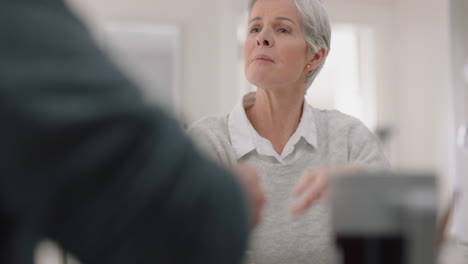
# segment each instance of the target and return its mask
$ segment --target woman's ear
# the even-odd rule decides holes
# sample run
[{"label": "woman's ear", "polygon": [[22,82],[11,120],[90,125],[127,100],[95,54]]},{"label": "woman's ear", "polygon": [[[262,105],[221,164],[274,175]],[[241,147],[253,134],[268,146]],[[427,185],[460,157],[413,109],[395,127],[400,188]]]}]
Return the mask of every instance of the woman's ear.
[{"label": "woman's ear", "polygon": [[308,62],[306,66],[306,71],[310,72],[311,71],[315,69],[325,60],[327,52],[326,48],[323,48],[319,50],[319,51],[312,55],[312,57]]}]

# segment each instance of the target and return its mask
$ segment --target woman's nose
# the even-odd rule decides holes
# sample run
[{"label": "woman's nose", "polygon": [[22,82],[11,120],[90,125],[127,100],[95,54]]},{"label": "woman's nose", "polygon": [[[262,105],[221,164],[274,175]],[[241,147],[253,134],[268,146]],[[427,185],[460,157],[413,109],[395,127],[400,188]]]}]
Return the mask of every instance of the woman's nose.
[{"label": "woman's nose", "polygon": [[257,39],[257,46],[260,47],[264,46],[265,47],[271,47],[273,43],[271,38],[266,34],[262,32],[264,34],[260,34]]},{"label": "woman's nose", "polygon": [[264,46],[268,46],[266,47],[270,46],[270,41],[269,41],[265,39],[263,40],[257,40],[257,46],[262,46],[262,43]]}]

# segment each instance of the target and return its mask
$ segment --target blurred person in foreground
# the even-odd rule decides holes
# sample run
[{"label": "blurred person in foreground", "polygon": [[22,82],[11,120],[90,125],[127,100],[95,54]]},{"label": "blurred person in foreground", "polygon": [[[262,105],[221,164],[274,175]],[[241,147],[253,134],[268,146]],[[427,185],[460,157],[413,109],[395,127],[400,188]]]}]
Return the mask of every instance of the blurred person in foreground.
[{"label": "blurred person in foreground", "polygon": [[235,167],[239,164],[247,164],[258,171],[267,201],[262,217],[263,221],[254,231],[250,253],[250,263],[261,264],[325,264],[334,263],[331,237],[329,211],[320,199],[326,191],[330,171],[347,167],[357,169],[386,169],[388,165],[375,136],[357,119],[335,110],[319,110],[306,103],[304,95],[322,68],[330,49],[331,31],[327,13],[320,0],[255,0],[250,3],[248,30],[244,48],[245,78],[258,89],[244,96],[242,101],[228,114],[220,117],[207,117],[193,124],[189,132],[196,140],[200,148],[215,161],[227,167]]},{"label": "blurred person in foreground", "polygon": [[200,157],[177,124],[156,108],[146,105],[135,87],[119,74],[95,46],[84,27],[69,11],[61,0],[2,0],[0,10],[0,118],[2,122],[0,133],[0,264],[29,264],[33,262],[33,252],[37,242],[45,238],[53,239],[85,264],[124,263],[239,263],[245,248],[249,225],[257,222],[263,198],[254,172],[247,169],[239,169],[237,178]]}]

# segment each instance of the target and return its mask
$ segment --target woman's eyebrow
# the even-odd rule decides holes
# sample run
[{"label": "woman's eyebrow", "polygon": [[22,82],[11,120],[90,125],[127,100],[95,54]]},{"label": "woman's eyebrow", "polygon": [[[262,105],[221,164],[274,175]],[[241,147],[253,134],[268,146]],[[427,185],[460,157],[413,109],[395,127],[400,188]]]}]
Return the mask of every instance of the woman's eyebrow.
[{"label": "woman's eyebrow", "polygon": [[262,19],[260,17],[256,17],[252,19],[249,21],[249,24],[255,21],[258,21]]},{"label": "woman's eyebrow", "polygon": [[276,17],[275,20],[285,20],[289,21],[295,25],[297,24],[291,19],[286,17]]},{"label": "woman's eyebrow", "polygon": [[[286,17],[276,17],[275,20],[284,20],[289,21],[295,25],[297,24],[291,19]],[[260,17],[256,17],[252,19],[249,22],[249,24],[255,21],[259,21],[263,19]]]}]

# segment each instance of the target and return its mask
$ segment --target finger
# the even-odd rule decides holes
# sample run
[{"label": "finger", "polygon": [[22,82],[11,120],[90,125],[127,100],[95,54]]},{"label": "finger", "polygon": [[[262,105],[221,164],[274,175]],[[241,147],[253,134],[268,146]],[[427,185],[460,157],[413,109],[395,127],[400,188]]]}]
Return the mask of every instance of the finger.
[{"label": "finger", "polygon": [[260,223],[262,211],[266,200],[264,193],[261,187],[260,180],[256,172],[253,168],[246,166],[241,166],[236,169],[238,177],[246,191],[249,204],[250,214],[250,219],[251,227],[255,227]]},{"label": "finger", "polygon": [[316,180],[321,177],[321,178],[325,177],[329,170],[325,167],[314,170],[304,173],[298,182],[295,186],[293,193],[296,197],[297,196],[303,193],[305,189],[313,185]]},{"label": "finger", "polygon": [[254,226],[257,226],[261,221],[261,217],[266,200],[265,196],[264,196],[263,192],[260,192],[258,201],[257,202],[257,207],[256,205],[257,211],[256,209],[255,215]]},{"label": "finger", "polygon": [[329,200],[329,189],[326,187],[328,186],[326,186],[322,194],[321,193],[321,197],[319,198],[321,202],[328,204]]},{"label": "finger", "polygon": [[259,178],[256,172],[253,168],[244,165],[236,168],[236,174],[241,182],[248,185],[254,184],[258,184],[259,182]]},{"label": "finger", "polygon": [[308,195],[299,203],[293,208],[292,213],[294,215],[298,215],[303,213],[313,205],[315,201],[319,200],[322,194],[321,191],[314,191],[316,192],[312,192]]},{"label": "finger", "polygon": [[311,207],[313,203],[322,197],[322,196],[325,192],[326,188],[326,184],[324,180],[317,180],[316,184],[307,193],[304,198],[293,207],[292,214],[295,215],[301,214]]},{"label": "finger", "polygon": [[249,175],[256,174],[256,171],[252,168],[248,166],[245,165],[241,165],[233,169],[240,175]]},{"label": "finger", "polygon": [[293,193],[294,196],[298,196],[303,193],[305,189],[307,189],[308,186],[311,186],[316,179],[317,174],[314,172],[309,171],[309,172],[304,173],[296,184],[294,188]]}]

